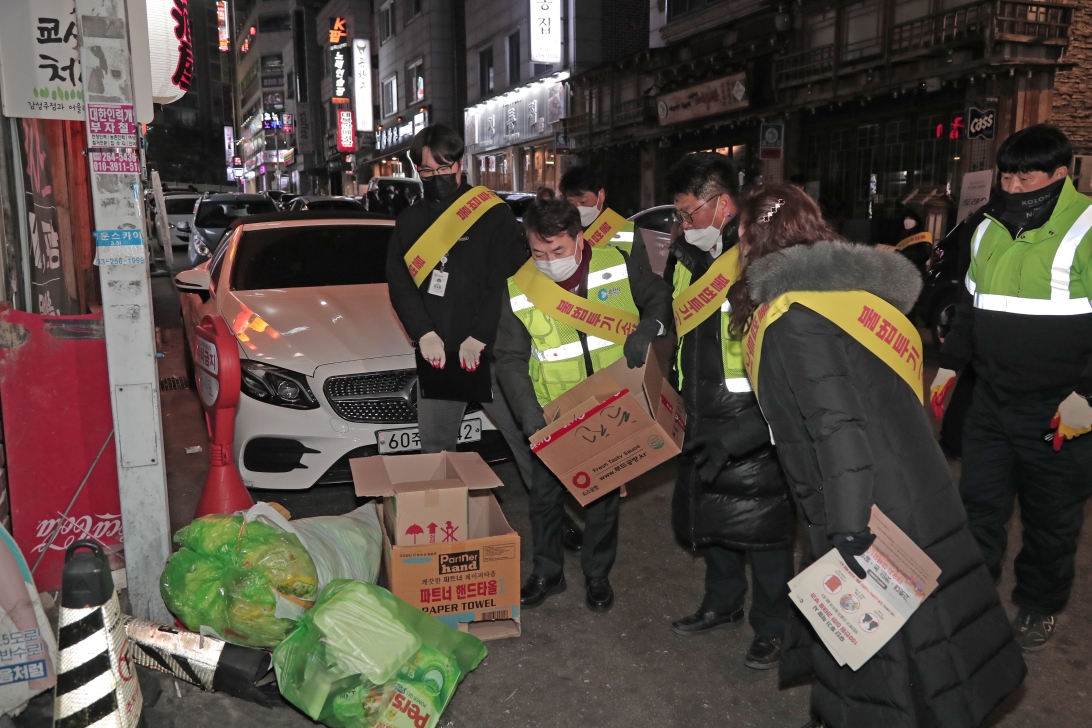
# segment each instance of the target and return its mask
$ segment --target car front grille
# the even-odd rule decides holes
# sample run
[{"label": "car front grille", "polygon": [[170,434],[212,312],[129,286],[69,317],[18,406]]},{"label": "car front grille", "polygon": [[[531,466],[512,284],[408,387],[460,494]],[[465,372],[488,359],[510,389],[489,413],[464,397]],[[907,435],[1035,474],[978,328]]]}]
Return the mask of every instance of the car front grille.
[{"label": "car front grille", "polygon": [[394,370],[382,372],[329,377],[324,384],[324,392],[333,409],[341,418],[351,422],[386,424],[402,424],[417,422],[416,397],[416,370]]}]

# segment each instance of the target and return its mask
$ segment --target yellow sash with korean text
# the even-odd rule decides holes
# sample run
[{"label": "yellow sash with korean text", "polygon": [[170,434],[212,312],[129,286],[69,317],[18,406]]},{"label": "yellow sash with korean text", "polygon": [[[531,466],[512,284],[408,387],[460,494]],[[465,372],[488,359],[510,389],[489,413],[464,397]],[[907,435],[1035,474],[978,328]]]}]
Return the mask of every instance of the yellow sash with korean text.
[{"label": "yellow sash with korean text", "polygon": [[528,260],[513,277],[514,282],[539,311],[553,319],[587,334],[611,341],[616,344],[622,344],[639,322],[639,318],[631,312],[605,305],[594,299],[584,298],[566,290],[539,272],[535,266],[533,260]]},{"label": "yellow sash with korean text", "polygon": [[672,305],[677,335],[681,337],[695,328],[721,307],[726,300],[729,288],[738,279],[739,257],[738,245],[716,258],[706,273],[684,290],[673,300]]},{"label": "yellow sash with korean text", "polygon": [[933,236],[931,232],[926,231],[906,237],[895,245],[895,250],[900,251],[915,244],[924,243],[933,244]]},{"label": "yellow sash with korean text", "polygon": [[503,204],[503,200],[485,187],[479,186],[471,189],[455,201],[420,237],[405,254],[404,259],[416,285],[421,286],[438,263],[467,231],[475,223],[490,209],[499,204]]},{"label": "yellow sash with korean text", "polygon": [[744,365],[756,396],[759,392],[758,377],[763,340],[766,329],[795,303],[801,304],[833,322],[888,365],[911,386],[919,400],[923,402],[923,369],[921,340],[916,328],[897,308],[875,295],[862,291],[816,292],[803,291],[787,293],[760,307],[754,313],[743,349]]},{"label": "yellow sash with korean text", "polygon": [[618,213],[609,208],[605,208],[601,214],[597,217],[584,233],[584,238],[590,246],[595,247],[611,240],[626,225],[627,220]]}]

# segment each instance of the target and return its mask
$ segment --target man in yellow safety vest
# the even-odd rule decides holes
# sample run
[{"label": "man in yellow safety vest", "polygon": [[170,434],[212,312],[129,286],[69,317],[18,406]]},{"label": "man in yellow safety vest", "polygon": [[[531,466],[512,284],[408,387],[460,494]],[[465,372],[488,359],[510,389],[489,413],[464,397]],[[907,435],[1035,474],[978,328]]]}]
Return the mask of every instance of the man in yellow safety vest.
[{"label": "man in yellow safety vest", "polygon": [[[508,281],[507,300],[503,303],[495,350],[497,378],[525,434],[529,437],[546,426],[542,407],[590,375],[625,356],[630,367],[643,366],[651,341],[664,334],[671,319],[671,292],[666,283],[617,248],[591,246],[585,241],[578,210],[566,201],[535,201],[524,213],[523,221],[533,258]],[[565,488],[536,456],[533,461],[530,494],[534,571],[521,590],[521,606],[531,609],[566,588],[563,566],[562,529]],[[581,560],[586,582],[586,605],[595,612],[610,609],[614,596],[608,577],[617,552],[619,492],[615,490],[587,505]]]},{"label": "man in yellow safety vest", "polygon": [[571,169],[562,176],[559,185],[559,190],[565,200],[576,206],[579,213],[585,241],[592,247],[608,246],[623,250],[637,264],[645,268],[649,267],[648,255],[639,229],[632,222],[606,205],[607,192],[599,174],[586,164]]}]

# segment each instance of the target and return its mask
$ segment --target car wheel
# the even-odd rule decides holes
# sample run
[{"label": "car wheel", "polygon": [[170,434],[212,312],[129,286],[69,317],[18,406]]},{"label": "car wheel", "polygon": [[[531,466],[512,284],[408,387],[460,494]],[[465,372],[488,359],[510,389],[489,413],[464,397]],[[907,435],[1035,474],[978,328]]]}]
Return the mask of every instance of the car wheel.
[{"label": "car wheel", "polygon": [[938,346],[943,343],[949,332],[955,315],[957,302],[956,297],[953,296],[944,300],[934,310],[934,314],[930,323],[930,328],[934,341]]}]

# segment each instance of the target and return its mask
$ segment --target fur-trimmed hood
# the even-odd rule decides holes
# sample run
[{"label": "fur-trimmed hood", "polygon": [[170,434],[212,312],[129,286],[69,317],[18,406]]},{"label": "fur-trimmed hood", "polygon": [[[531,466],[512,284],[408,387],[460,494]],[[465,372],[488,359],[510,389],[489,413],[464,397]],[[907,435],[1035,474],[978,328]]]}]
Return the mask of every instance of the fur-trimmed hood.
[{"label": "fur-trimmed hood", "polygon": [[910,313],[924,283],[915,265],[898,252],[880,250],[860,244],[832,241],[825,241],[809,245],[797,245],[766,256],[750,265],[747,271],[749,296],[756,305],[767,303],[786,293],[796,291],[838,291],[863,290],[883,298],[904,313]]}]

